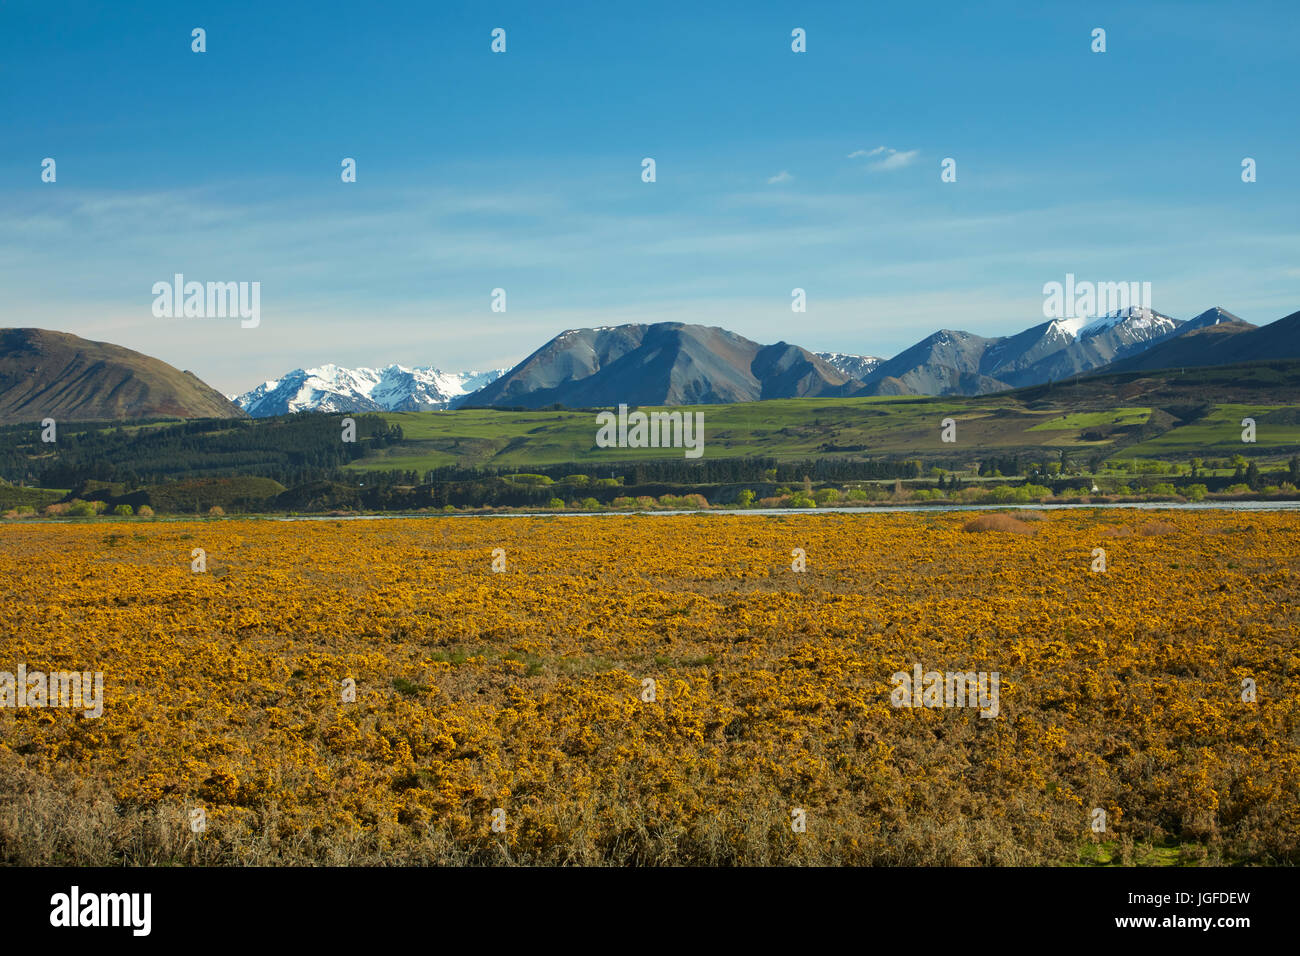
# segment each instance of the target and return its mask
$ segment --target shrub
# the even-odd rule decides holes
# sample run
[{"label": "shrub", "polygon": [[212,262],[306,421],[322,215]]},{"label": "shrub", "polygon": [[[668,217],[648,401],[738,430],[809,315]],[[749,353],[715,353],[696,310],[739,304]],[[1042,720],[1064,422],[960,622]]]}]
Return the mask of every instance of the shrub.
[{"label": "shrub", "polygon": [[744,508],[752,507],[755,500],[755,492],[746,488],[740,494],[737,499],[737,503]]},{"label": "shrub", "polygon": [[664,507],[683,509],[702,509],[710,507],[707,501],[701,494],[690,494],[679,496],[665,494],[658,499],[659,504]]},{"label": "shrub", "polygon": [[1144,524],[1138,529],[1138,533],[1144,536],[1155,536],[1176,533],[1178,529],[1173,525],[1164,521],[1157,521],[1153,520]]},{"label": "shrub", "polygon": [[622,509],[631,509],[637,507],[637,502],[634,498],[626,496],[620,496],[612,500],[611,507]]},{"label": "shrub", "polygon": [[222,506],[214,505],[209,508],[208,512],[209,516],[218,517],[226,515]]},{"label": "shrub", "polygon": [[968,522],[962,527],[965,532],[1006,532],[1030,535],[1036,530],[1015,516],[1004,513],[996,513],[981,516]]},{"label": "shrub", "polygon": [[93,516],[98,513],[94,503],[80,500],[75,498],[69,505],[66,512],[67,515],[75,517],[82,517]]},{"label": "shrub", "polygon": [[918,489],[913,494],[914,499],[920,501],[926,501],[940,499],[946,499],[946,495],[942,490],[936,489]]},{"label": "shrub", "polygon": [[129,517],[134,515],[134,511],[130,505],[126,504],[121,504],[114,507],[112,510],[113,515],[123,517]]},{"label": "shrub", "polygon": [[149,505],[141,504],[136,510],[137,516],[141,517],[150,518],[154,516],[154,510]]},{"label": "shrub", "polygon": [[1195,502],[1204,500],[1208,492],[1207,486],[1203,484],[1193,484],[1184,489],[1184,494],[1188,499]]},{"label": "shrub", "polygon": [[601,505],[599,501],[593,497],[586,497],[580,503],[581,509],[587,511],[596,511],[601,509]]},{"label": "shrub", "polygon": [[563,509],[565,505],[564,501],[557,497],[552,497],[548,500],[547,507],[551,509]]}]

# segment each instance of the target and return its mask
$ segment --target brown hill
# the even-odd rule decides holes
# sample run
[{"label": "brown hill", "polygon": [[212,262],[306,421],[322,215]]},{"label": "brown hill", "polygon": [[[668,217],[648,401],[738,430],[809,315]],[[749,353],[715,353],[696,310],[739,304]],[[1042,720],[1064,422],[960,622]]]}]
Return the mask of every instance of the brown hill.
[{"label": "brown hill", "polygon": [[8,424],[39,421],[47,416],[59,421],[131,419],[157,417],[202,418],[246,418],[246,413],[188,371],[183,372],[159,360],[120,346],[87,340],[70,334],[34,328],[0,329],[0,423]]}]

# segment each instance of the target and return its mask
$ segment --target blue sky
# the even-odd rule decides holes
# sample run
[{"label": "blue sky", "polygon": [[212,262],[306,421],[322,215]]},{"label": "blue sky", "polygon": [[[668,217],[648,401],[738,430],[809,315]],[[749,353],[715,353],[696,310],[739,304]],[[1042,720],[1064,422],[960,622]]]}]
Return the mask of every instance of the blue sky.
[{"label": "blue sky", "polygon": [[[0,325],[54,328],[152,353],[231,394],[301,365],[435,365],[448,370],[509,366],[565,328],[669,320],[721,325],[765,343],[784,339],[812,349],[891,355],[941,327],[1004,335],[1042,321],[1043,284],[1073,273],[1082,280],[1152,282],[1154,307],[1183,319],[1216,304],[1260,325],[1300,308],[1300,159],[1294,62],[1300,6],[1294,3],[703,3],[55,4],[2,0],[0,29]],[[151,286],[179,272],[197,281],[260,281],[263,319],[255,330],[226,319],[155,319]],[[340,182],[342,158],[357,159],[357,183]],[[489,311],[491,290],[506,288],[508,312]],[[808,312],[790,312],[792,288],[807,290]],[[507,53],[490,52],[492,28],[507,30]],[[957,160],[957,183],[940,182],[942,158]],[[207,53],[191,52],[192,28],[207,29]],[[1242,158],[1257,160],[1258,182],[1241,182]],[[57,182],[41,183],[42,158],[57,160]],[[642,157],[656,159],[657,182],[641,182]],[[807,53],[791,52],[793,28],[807,30]],[[1093,28],[1106,29],[1106,53],[1091,52]]]}]

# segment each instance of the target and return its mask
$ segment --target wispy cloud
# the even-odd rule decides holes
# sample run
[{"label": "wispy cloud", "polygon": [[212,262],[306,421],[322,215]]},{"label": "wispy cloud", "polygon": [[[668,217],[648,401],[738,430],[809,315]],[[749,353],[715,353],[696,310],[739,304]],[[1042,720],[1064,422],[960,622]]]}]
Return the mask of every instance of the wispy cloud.
[{"label": "wispy cloud", "polygon": [[[889,355],[943,326],[996,335],[1018,331],[1041,315],[1042,285],[1071,271],[1090,277],[1127,275],[1132,261],[1155,283],[1160,311],[1186,318],[1215,303],[1257,322],[1295,311],[1300,235],[1282,212],[1258,218],[1245,233],[1206,232],[1197,226],[1210,218],[1231,221],[1235,207],[1228,199],[1192,206],[1123,197],[1072,202],[971,203],[959,212],[925,197],[927,188],[882,177],[841,179],[835,192],[821,190],[813,173],[791,176],[802,188],[759,188],[772,178],[759,167],[742,192],[705,190],[673,203],[630,204],[626,185],[593,188],[584,180],[471,189],[438,186],[370,187],[362,203],[287,193],[250,198],[244,189],[213,187],[141,193],[66,189],[34,196],[0,191],[0,326],[40,326],[133,347],[193,371],[221,391],[239,392],[294,367],[328,362],[432,364],[451,369],[508,365],[562,329],[627,321],[705,321],[768,342],[788,335],[790,288],[806,288],[816,308],[804,346]],[[151,285],[178,272],[197,280],[262,282],[263,323],[255,332],[216,322],[161,321],[151,314]],[[510,313],[488,313],[489,291],[508,288]],[[911,162],[908,154],[883,148],[860,163]],[[1152,226],[1135,232],[1128,228],[1137,215]]]},{"label": "wispy cloud", "polygon": [[862,149],[856,150],[847,155],[849,159],[858,159],[878,157],[884,157],[876,162],[870,164],[868,168],[875,170],[885,171],[899,169],[910,165],[919,154],[919,150],[901,151],[881,145],[870,150]]},{"label": "wispy cloud", "polygon": [[783,183],[791,181],[794,177],[787,170],[781,170],[781,171],[767,179],[767,183],[770,185]]},{"label": "wispy cloud", "polygon": [[919,150],[901,151],[891,151],[889,155],[878,163],[873,164],[871,168],[877,170],[892,170],[902,168],[911,164],[919,154]]}]

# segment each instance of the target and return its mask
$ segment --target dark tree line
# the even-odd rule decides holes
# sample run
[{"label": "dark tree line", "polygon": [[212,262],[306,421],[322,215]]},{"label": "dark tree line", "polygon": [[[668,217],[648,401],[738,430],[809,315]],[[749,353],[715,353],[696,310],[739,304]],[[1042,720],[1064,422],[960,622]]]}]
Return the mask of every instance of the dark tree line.
[{"label": "dark tree line", "polygon": [[378,415],[355,415],[356,442],[342,441],[342,416],[303,413],[271,421],[240,419],[210,419],[123,429],[118,423],[66,423],[58,427],[57,442],[43,443],[38,426],[10,426],[0,429],[0,476],[9,482],[71,489],[91,479],[137,487],[173,480],[212,477],[267,477],[287,486],[315,480],[348,480],[343,467],[375,450],[402,441],[401,426],[390,426]]},{"label": "dark tree line", "polygon": [[921,463],[914,460],[885,460],[867,461],[844,458],[807,459],[797,462],[781,462],[769,457],[747,457],[691,460],[677,459],[609,463],[571,462],[548,466],[470,468],[458,466],[445,466],[427,471],[423,477],[425,483],[465,481],[496,477],[504,477],[524,471],[558,480],[573,474],[584,474],[594,479],[605,478],[621,479],[625,485],[641,485],[657,483],[680,485],[770,481],[780,483],[799,481],[806,475],[817,481],[867,480],[872,479],[915,478],[921,475]]}]

